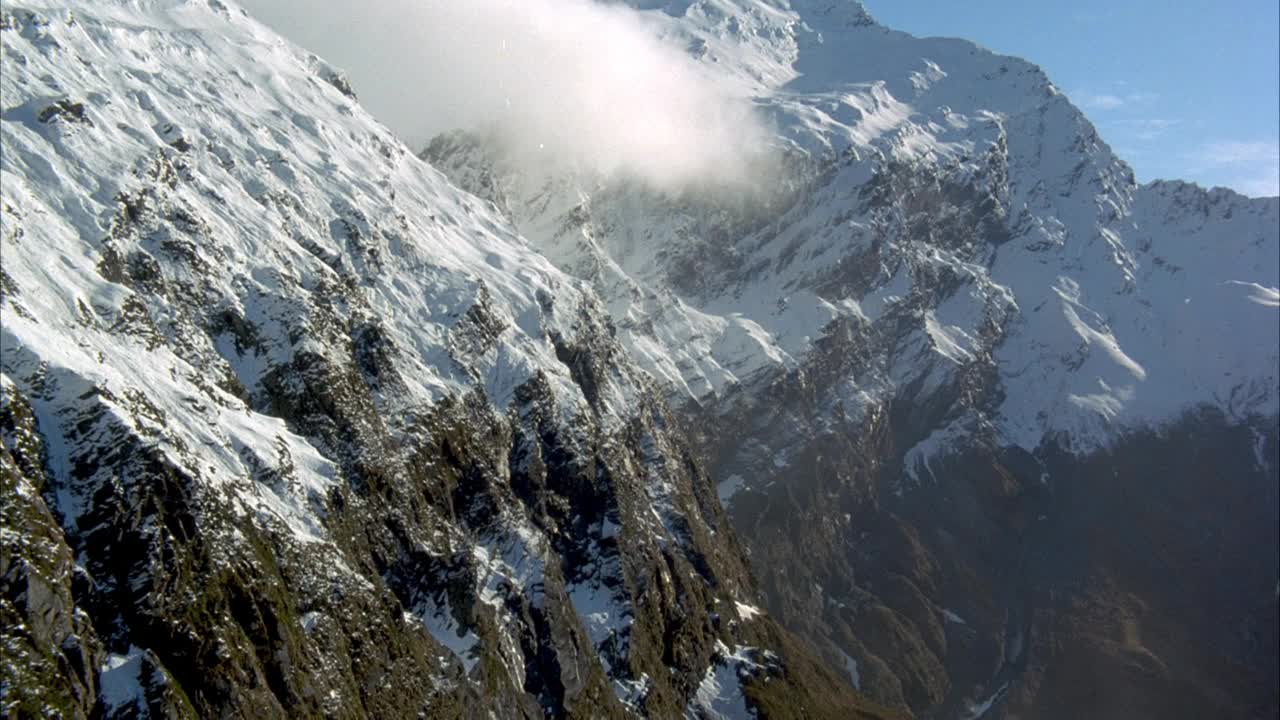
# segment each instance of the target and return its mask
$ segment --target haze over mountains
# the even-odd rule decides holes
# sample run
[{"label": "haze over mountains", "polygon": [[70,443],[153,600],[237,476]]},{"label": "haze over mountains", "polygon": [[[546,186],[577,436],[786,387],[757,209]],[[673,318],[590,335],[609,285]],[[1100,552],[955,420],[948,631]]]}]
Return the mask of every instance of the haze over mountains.
[{"label": "haze over mountains", "polygon": [[580,1],[245,5],[293,41],[222,0],[31,0],[3,10],[3,247],[3,582],[4,709],[13,716],[118,717],[1273,717],[1277,711],[1280,424],[1280,202],[1169,181],[1140,186],[1083,115],[1036,66],[956,40],[919,39],[879,26],[856,1],[710,0],[602,5]]},{"label": "haze over mountains", "polygon": [[461,128],[489,134],[531,166],[562,165],[607,174],[627,172],[665,190],[701,183],[744,184],[754,155],[766,156],[771,139],[761,119],[754,114],[746,90],[725,83],[676,44],[664,41],[651,17],[617,4],[603,4],[589,0],[486,0],[464,3],[378,1],[356,11],[347,2],[290,2],[251,0],[246,7],[299,43],[345,69],[371,111],[409,142],[423,146],[435,134]]}]

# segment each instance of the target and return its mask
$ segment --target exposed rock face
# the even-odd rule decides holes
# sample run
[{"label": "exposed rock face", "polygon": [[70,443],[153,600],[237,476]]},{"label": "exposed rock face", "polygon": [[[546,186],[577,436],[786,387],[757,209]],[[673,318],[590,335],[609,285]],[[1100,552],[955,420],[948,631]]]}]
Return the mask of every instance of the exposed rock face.
[{"label": "exposed rock face", "polygon": [[[0,574],[0,619],[5,627],[3,676],[5,711],[15,716],[37,716],[49,710],[65,716],[87,716],[96,703],[97,669],[101,665],[102,651],[86,615],[77,608],[72,592],[76,567],[62,530],[41,496],[47,485],[46,449],[28,404],[7,401],[0,419],[6,445],[0,457],[0,486],[5,498],[0,514],[4,530]],[[6,398],[10,389],[6,381]]]},{"label": "exposed rock face", "polygon": [[1010,695],[1010,715],[1044,707],[1047,717],[1064,717],[1067,706],[1098,717],[1180,716],[1263,717],[1276,711],[1277,613],[1274,582],[1266,575],[1280,560],[1277,545],[1278,501],[1274,470],[1258,466],[1254,448],[1274,458],[1277,450],[1275,425],[1257,432],[1211,413],[1189,415],[1158,432],[1136,433],[1113,448],[1082,461],[1054,458],[1049,465],[1058,471],[1050,514],[1028,544],[1029,601],[1027,615],[1025,680]]},{"label": "exposed rock face", "polygon": [[2,485],[5,493],[2,580],[4,712],[18,717],[718,717],[760,708],[777,717],[895,717],[857,694],[755,606],[757,591],[708,477],[657,387],[633,365],[593,292],[538,257],[485,203],[454,188],[363,113],[339,74],[227,6],[212,2],[78,3],[74,10],[4,8],[4,144]]}]

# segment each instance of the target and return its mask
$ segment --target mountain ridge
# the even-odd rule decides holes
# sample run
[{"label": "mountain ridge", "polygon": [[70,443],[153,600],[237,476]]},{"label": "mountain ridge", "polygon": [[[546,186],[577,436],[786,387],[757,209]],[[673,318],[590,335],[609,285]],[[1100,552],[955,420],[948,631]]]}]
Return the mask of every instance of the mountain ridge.
[{"label": "mountain ridge", "polygon": [[[1095,488],[1079,468],[1126,467],[1114,482],[1128,494],[1201,493],[1203,510],[1164,517],[1134,538],[1124,525],[1092,530],[1123,546],[1143,547],[1183,524],[1229,545],[1246,537],[1274,555],[1276,514],[1264,512],[1227,531],[1212,493],[1268,504],[1276,486],[1277,346],[1275,303],[1280,198],[1256,199],[1176,182],[1139,184],[1084,117],[1037,67],[954,39],[918,39],[871,24],[853,23],[830,42],[806,3],[698,2],[665,4],[654,23],[748,94],[777,127],[786,190],[756,206],[648,192],[621,179],[527,171],[466,136],[440,137],[422,153],[463,187],[497,201],[526,236],[561,268],[591,282],[605,300],[628,348],[681,406],[766,590],[766,607],[824,652],[830,666],[861,668],[854,682],[879,700],[925,716],[1044,713],[1061,706],[1070,714],[1250,715],[1207,698],[1218,686],[1136,677],[1087,706],[1074,696],[1036,696],[1055,664],[1023,654],[1026,638],[1053,634],[1101,667],[1117,661],[1063,603],[1086,602],[1131,614],[1135,596],[1150,604],[1203,602],[1157,583],[1108,580],[1110,559],[1095,555],[1096,574],[1082,577],[1031,568],[1028,556],[1071,558],[1048,548],[1072,541],[1037,528],[1075,525],[1088,504],[1055,504],[1069,482]],[[1138,453],[1150,464],[1198,426],[1218,443],[1192,444],[1218,465],[1189,464],[1161,478],[1122,458]],[[1276,625],[1261,583],[1248,592],[1261,605],[1242,611],[1255,628]],[[1154,620],[1161,633],[1180,638],[1195,622]],[[1268,698],[1267,671],[1253,671],[1249,698]],[[1274,575],[1263,557],[1237,578]],[[1181,669],[1200,660],[1173,646]]]},{"label": "mountain ridge", "polygon": [[757,608],[741,552],[661,398],[621,352],[592,292],[542,259],[481,201],[454,188],[359,107],[339,73],[222,2],[37,3],[4,9],[4,148],[3,417],[5,713],[79,717],[321,716],[568,717],[729,713],[803,697],[799,713],[893,717],[852,692]]},{"label": "mountain ridge", "polygon": [[219,0],[68,1],[6,6],[3,18],[3,361],[0,472],[5,494],[1,596],[6,712],[79,716],[787,717],[1250,716],[1274,712],[1280,366],[1280,199],[1253,200],[1170,181],[1139,186],[1082,115],[1037,67],[954,40],[918,40],[875,24],[859,2],[633,2],[662,33],[750,96],[777,129],[777,192],[661,191],[628,177],[529,169],[483,134],[439,136],[417,157],[360,106],[344,74]]}]

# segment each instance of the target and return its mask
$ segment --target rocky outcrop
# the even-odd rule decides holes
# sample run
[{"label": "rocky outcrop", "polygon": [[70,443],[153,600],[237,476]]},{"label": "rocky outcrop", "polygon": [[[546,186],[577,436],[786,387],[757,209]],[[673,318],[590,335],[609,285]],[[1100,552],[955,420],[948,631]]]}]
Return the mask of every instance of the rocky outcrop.
[{"label": "rocky outcrop", "polygon": [[12,397],[12,388],[6,381],[0,427],[5,443],[0,455],[0,489],[6,499],[0,511],[4,531],[0,570],[0,617],[3,629],[0,640],[4,649],[4,708],[14,716],[36,716],[49,711],[68,717],[87,717],[96,703],[98,680],[96,669],[101,665],[103,651],[89,618],[77,606],[73,592],[77,580],[84,583],[59,525],[41,496],[49,483],[45,472],[47,451],[29,405]]}]

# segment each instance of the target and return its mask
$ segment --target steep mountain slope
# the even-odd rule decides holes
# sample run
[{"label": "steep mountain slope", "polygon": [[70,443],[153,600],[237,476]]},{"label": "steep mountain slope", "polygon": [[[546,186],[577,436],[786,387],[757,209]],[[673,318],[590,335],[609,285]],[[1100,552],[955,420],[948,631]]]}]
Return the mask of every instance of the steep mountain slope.
[{"label": "steep mountain slope", "polygon": [[[1239,417],[1277,404],[1275,303],[1277,203],[1168,182],[1140,188],[1086,120],[1035,66],[955,40],[917,39],[875,25],[856,3],[793,3],[798,10],[745,1],[668,4],[671,29],[710,62],[729,67],[727,83],[748,83],[778,124],[778,140],[801,170],[781,182],[805,189],[734,200],[745,208],[697,195],[675,198],[646,191],[625,179],[530,177],[473,148],[474,138],[444,136],[424,153],[467,187],[498,202],[555,263],[593,281],[620,322],[627,344],[650,371],[694,400],[752,379],[755,371],[794,367],[829,322],[838,319],[875,323],[928,273],[953,274],[962,291],[944,287],[918,329],[926,360],[955,366],[984,351],[996,352],[1008,396],[994,418],[1003,440],[1031,451],[1048,435],[1066,435],[1085,450],[1099,447],[1123,427],[1150,425],[1206,400]],[[1249,346],[1234,348],[1245,329],[1266,333]],[[984,341],[977,329],[989,318],[997,335]],[[1159,316],[1180,302],[1176,324]]]},{"label": "steep mountain slope", "polygon": [[754,707],[777,717],[893,717],[863,700],[754,606],[754,585],[707,476],[651,380],[630,362],[595,294],[542,259],[488,204],[453,187],[367,115],[340,74],[219,0],[6,3],[0,24],[3,52],[0,189],[3,311],[0,482],[4,494],[0,602],[4,713],[11,716],[150,717],[746,717]]},{"label": "steep mountain slope", "polygon": [[729,84],[750,92],[775,124],[785,169],[775,191],[659,193],[624,178],[529,172],[482,137],[455,134],[438,137],[422,154],[462,186],[493,201],[557,266],[590,282],[605,301],[624,345],[683,408],[776,615],[815,644],[862,689],[881,700],[928,716],[1271,716],[1280,702],[1276,676],[1280,379],[1280,202],[1171,182],[1139,186],[1082,115],[1036,66],[956,40],[915,38],[878,26],[857,3],[834,0],[702,0],[634,4]]}]

